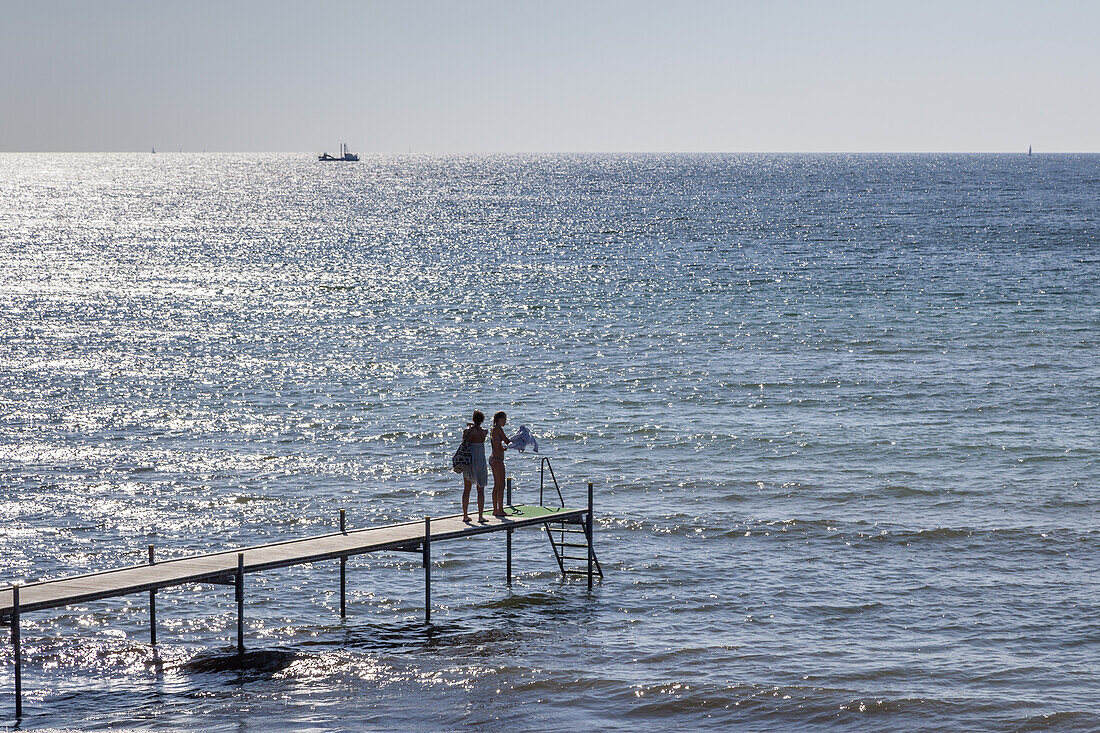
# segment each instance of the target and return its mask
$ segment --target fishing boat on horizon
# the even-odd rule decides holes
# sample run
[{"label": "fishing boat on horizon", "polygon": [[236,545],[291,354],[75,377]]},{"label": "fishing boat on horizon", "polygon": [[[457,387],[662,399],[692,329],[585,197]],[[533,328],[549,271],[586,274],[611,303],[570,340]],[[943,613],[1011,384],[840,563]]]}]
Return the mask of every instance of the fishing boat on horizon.
[{"label": "fishing boat on horizon", "polygon": [[359,157],[357,154],[350,152],[346,143],[340,143],[340,156],[333,156],[325,152],[318,156],[318,161],[340,161],[355,162],[359,161]]}]

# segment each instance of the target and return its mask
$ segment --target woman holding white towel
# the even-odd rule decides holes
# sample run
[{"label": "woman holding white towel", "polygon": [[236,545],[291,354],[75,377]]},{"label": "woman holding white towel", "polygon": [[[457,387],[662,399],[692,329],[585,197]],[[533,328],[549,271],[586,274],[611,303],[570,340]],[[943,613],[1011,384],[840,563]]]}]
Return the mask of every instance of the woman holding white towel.
[{"label": "woman holding white towel", "polygon": [[498,517],[505,517],[504,502],[505,486],[504,445],[511,442],[504,431],[504,426],[507,422],[507,414],[503,411],[498,411],[494,416],[493,426],[490,434],[492,450],[489,462],[493,474],[494,484],[492,492],[493,516]]}]

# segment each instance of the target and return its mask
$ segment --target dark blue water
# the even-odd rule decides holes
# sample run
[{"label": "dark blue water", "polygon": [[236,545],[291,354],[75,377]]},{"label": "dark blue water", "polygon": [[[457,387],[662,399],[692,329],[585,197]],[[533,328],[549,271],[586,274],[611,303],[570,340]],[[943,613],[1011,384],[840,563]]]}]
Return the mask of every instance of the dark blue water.
[{"label": "dark blue water", "polygon": [[[343,507],[354,527],[458,511],[459,484],[448,462],[469,411],[502,409],[537,433],[572,505],[596,482],[597,550],[607,575],[590,596],[581,581],[562,582],[545,539],[533,531],[516,534],[517,584],[504,587],[504,538],[491,536],[440,545],[433,577],[433,624],[422,623],[422,572],[412,555],[367,556],[349,563],[349,619],[339,621],[336,563],[248,576],[246,667],[231,663],[236,611],[231,588],[187,587],[159,594],[160,651],[148,649],[145,600],[141,595],[24,616],[26,728],[174,730],[575,729],[1094,730],[1100,728],[1100,465],[1100,156],[711,156],[371,157],[356,165],[319,165],[309,156],[179,155],[0,155],[0,584],[137,563],[151,542],[163,557],[330,531]],[[509,457],[519,502],[537,500],[538,460]],[[11,648],[2,644],[0,715],[11,717]]]}]

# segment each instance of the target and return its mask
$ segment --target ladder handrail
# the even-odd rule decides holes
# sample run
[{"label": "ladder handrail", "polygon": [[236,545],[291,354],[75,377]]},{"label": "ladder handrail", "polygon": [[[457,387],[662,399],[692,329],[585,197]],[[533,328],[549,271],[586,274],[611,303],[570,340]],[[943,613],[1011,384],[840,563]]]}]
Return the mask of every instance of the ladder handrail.
[{"label": "ladder handrail", "polygon": [[540,464],[540,483],[539,506],[545,506],[543,497],[545,481],[545,470],[549,468],[552,481],[558,495],[561,507],[565,508],[565,502],[548,456],[542,456]]}]

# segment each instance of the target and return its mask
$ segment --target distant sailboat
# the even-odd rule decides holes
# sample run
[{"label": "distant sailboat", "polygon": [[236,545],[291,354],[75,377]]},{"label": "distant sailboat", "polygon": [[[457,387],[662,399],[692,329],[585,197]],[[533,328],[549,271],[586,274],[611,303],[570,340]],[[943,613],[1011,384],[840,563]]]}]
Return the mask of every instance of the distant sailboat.
[{"label": "distant sailboat", "polygon": [[153,154],[156,154],[155,146],[153,146],[151,150],[152,155]]},{"label": "distant sailboat", "polygon": [[1028,153],[1028,157],[1032,155],[1032,147],[1033,146],[1029,145]]}]

